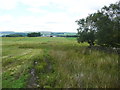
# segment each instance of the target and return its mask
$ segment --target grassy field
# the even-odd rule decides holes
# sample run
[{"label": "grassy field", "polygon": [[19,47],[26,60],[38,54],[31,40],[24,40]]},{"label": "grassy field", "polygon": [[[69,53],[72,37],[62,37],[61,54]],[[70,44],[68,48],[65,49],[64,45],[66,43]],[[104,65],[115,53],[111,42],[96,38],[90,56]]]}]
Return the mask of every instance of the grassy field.
[{"label": "grassy field", "polygon": [[112,88],[119,87],[120,85],[118,79],[119,72],[118,71],[118,55],[113,53],[109,54],[105,53],[101,51],[93,50],[91,50],[87,48],[88,44],[84,43],[82,44],[78,44],[76,38],[53,37],[52,37],[3,37],[2,40],[2,46],[1,44],[2,50],[2,87],[5,88],[38,88],[36,87],[45,88],[96,88]]}]

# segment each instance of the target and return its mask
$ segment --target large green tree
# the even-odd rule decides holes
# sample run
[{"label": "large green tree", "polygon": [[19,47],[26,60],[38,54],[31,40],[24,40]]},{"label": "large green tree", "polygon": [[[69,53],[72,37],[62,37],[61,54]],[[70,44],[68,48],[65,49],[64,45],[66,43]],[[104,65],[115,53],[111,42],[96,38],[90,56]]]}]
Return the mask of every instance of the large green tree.
[{"label": "large green tree", "polygon": [[79,36],[78,40],[79,42],[83,41],[87,41],[89,43],[88,41],[92,39],[94,39],[90,42],[94,42],[95,38],[97,42],[97,44],[107,46],[115,47],[119,47],[120,45],[120,38],[119,40],[120,36],[120,1],[114,4],[110,4],[110,6],[105,6],[100,10],[96,13],[94,13],[88,16],[87,18],[78,20],[77,23],[79,25],[78,32],[78,36]]},{"label": "large green tree", "polygon": [[91,25],[90,24],[90,20],[89,22],[88,18],[84,19],[81,19],[77,21],[76,21],[79,26],[81,26],[77,29],[78,31],[78,38],[77,39],[79,43],[82,42],[80,43],[87,42],[88,42],[90,46],[93,46],[94,45],[95,37],[95,31]]},{"label": "large green tree", "polygon": [[97,29],[96,40],[97,38],[97,43],[101,45],[111,46],[111,47],[115,46],[115,47],[119,46],[120,42],[118,38],[120,38],[120,2],[115,3],[117,4],[111,4],[109,7],[105,6],[100,10],[102,11],[97,11],[99,12],[93,14],[91,19],[95,24],[93,25],[95,25]]}]

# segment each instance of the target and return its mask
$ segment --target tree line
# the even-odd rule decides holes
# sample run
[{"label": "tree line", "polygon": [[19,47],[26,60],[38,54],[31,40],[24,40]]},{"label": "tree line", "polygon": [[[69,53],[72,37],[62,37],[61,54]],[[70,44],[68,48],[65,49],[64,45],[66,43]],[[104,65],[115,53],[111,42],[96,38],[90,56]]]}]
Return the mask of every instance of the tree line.
[{"label": "tree line", "polygon": [[88,42],[90,46],[93,46],[95,43],[101,46],[118,47],[120,47],[120,1],[113,4],[108,5],[110,6],[105,6],[99,10],[95,13],[89,15],[85,18],[80,19],[76,21],[79,26],[78,30],[77,28],[78,33],[78,37],[77,39],[79,43]]},{"label": "tree line", "polygon": [[19,33],[15,34],[4,35],[1,37],[26,37],[24,36],[31,37],[39,37],[43,35],[39,32],[33,32],[31,33],[27,33],[26,35],[20,34],[22,33],[18,34]]},{"label": "tree line", "polygon": [[33,33],[28,33],[27,36],[30,37],[39,37],[43,35],[39,32],[31,32]]}]

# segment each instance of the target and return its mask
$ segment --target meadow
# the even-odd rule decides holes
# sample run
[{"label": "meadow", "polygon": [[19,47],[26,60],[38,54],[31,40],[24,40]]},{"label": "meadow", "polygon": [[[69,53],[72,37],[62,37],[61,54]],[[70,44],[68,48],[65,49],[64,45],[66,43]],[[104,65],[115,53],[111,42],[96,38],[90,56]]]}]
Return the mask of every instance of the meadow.
[{"label": "meadow", "polygon": [[2,51],[2,87],[5,88],[115,88],[120,87],[119,80],[118,75],[119,77],[118,66],[118,58],[120,56],[114,53],[106,53],[102,51],[94,50],[89,49],[87,43],[78,44],[76,38],[55,37],[2,37],[2,45],[1,43]]}]

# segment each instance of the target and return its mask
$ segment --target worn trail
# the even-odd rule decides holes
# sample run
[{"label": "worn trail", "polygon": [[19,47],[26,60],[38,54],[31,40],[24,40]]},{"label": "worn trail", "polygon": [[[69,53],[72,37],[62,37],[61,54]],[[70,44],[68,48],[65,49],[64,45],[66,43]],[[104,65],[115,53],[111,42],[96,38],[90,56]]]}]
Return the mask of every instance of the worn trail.
[{"label": "worn trail", "polygon": [[[30,71],[30,78],[28,78],[28,83],[27,88],[36,88],[40,86],[37,84],[37,80],[36,71],[33,67]],[[37,62],[34,62],[34,64],[35,66]]]}]

